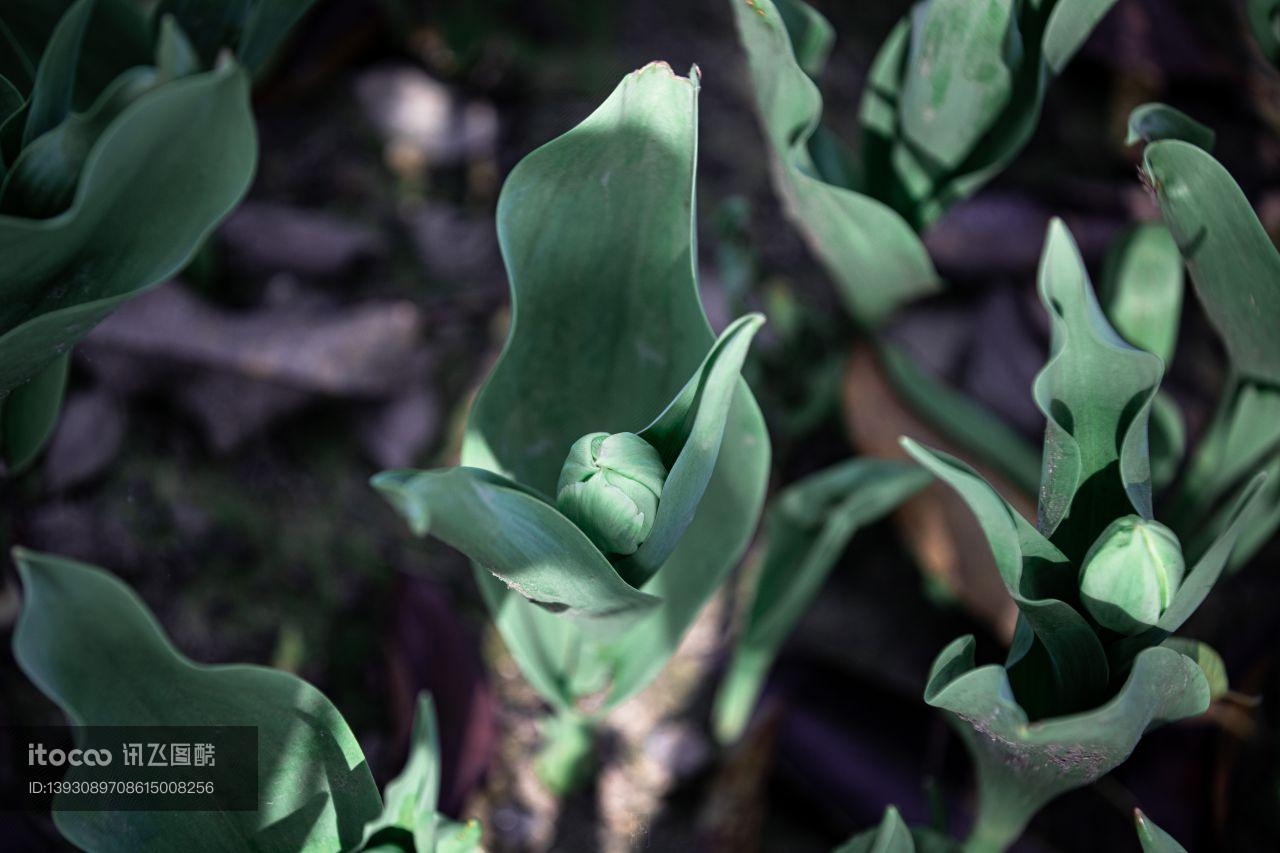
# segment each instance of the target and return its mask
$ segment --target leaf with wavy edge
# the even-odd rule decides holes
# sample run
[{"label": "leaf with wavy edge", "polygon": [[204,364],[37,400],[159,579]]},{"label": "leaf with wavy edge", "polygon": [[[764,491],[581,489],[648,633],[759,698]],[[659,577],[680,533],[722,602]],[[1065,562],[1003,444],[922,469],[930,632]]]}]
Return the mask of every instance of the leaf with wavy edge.
[{"label": "leaf with wavy edge", "polygon": [[[924,246],[903,217],[880,201],[818,178],[808,146],[819,126],[823,103],[817,87],[802,68],[779,5],[771,0],[730,0],[740,37],[746,51],[756,105],[772,153],[775,183],[788,216],[835,281],[848,310],[859,322],[873,327],[906,301],[936,291],[940,284]],[[811,19],[818,14],[810,9],[804,14]]]},{"label": "leaf with wavy edge", "polygon": [[[1157,222],[1135,225],[1116,240],[1108,251],[1099,292],[1099,297],[1107,317],[1115,330],[1129,343],[1159,356],[1166,365],[1172,360],[1177,340],[1184,288],[1184,269],[1179,252],[1167,228]],[[1149,436],[1152,484],[1157,489],[1169,484],[1177,474],[1186,448],[1185,424],[1176,400],[1159,390],[1152,403],[1149,422]]]},{"label": "leaf with wavy edge", "polygon": [[363,825],[380,812],[380,798],[357,741],[338,711],[319,691],[292,674],[256,666],[209,666],[193,663],[174,649],[148,609],[127,586],[102,570],[67,560],[17,549],[14,553],[24,590],[24,603],[13,638],[13,652],[21,668],[42,692],[61,707],[73,725],[242,725],[258,727],[259,811],[247,812],[54,812],[57,828],[77,846],[105,853],[154,849],[154,839],[163,837],[167,849],[199,850],[321,851],[352,850],[359,842]]},{"label": "leaf with wavy edge", "polygon": [[627,628],[659,601],[629,585],[580,529],[548,503],[519,484],[482,469],[461,467],[430,471],[391,471],[376,475],[371,483],[409,519],[416,535],[430,534],[459,550],[519,594],[548,611],[581,622],[585,629],[605,634]]},{"label": "leaf with wavy edge", "polygon": [[857,458],[843,462],[792,485],[775,498],[765,520],[766,549],[742,632],[734,647],[733,658],[717,692],[714,717],[716,734],[722,744],[736,739],[744,729],[776,652],[820,590],[823,582],[857,531],[888,513],[928,482],[930,476],[916,467],[895,461]]},{"label": "leaf with wavy edge", "polygon": [[[873,62],[870,84],[863,96],[862,112],[865,189],[900,212],[920,231],[930,226],[954,204],[977,191],[1012,161],[1033,136],[1051,78],[1061,70],[1115,0],[1064,0],[1015,4],[1016,22],[996,27],[983,38],[971,40],[971,50],[950,55],[949,69],[922,69],[915,64],[938,58],[916,43],[922,28],[909,26],[908,21],[930,19],[933,11],[950,4],[933,0],[921,3],[891,33]],[[994,76],[973,90],[986,93],[989,100],[970,102],[971,109],[957,114],[952,122],[923,131],[931,104],[923,101],[915,110],[904,96],[907,82],[913,76],[947,81],[965,76],[980,65]],[[957,4],[962,25],[974,26],[963,17],[976,15],[966,4]],[[994,9],[1000,21],[1006,21],[1008,9],[1002,4]],[[950,139],[967,140],[959,151],[947,146]]]},{"label": "leaf with wavy edge", "polygon": [[[925,448],[906,438],[901,444],[912,457],[955,490],[969,506],[986,537],[1004,584],[1048,658],[1051,673],[1046,695],[1029,695],[1027,690],[1020,691],[1024,703],[1036,716],[1084,707],[1101,696],[1109,680],[1109,668],[1105,651],[1086,619],[1067,602],[1076,600],[1076,571],[1057,548],[1024,519],[974,470],[952,456]],[[1041,660],[1025,657],[1035,648],[1025,634],[1013,645],[1007,665],[1017,678],[1023,666],[1033,675]]]},{"label": "leaf with wavy edge", "polygon": [[1039,272],[1039,294],[1051,321],[1050,357],[1033,384],[1035,402],[1047,419],[1037,527],[1071,558],[1078,561],[1107,524],[1115,518],[1132,513],[1151,519],[1151,480],[1147,428],[1150,408],[1164,371],[1160,357],[1128,345],[1109,324],[1096,299],[1078,249],[1065,225],[1055,218],[1050,224]]},{"label": "leaf with wavy edge", "polygon": [[1239,186],[1220,163],[1199,147],[1178,139],[1149,144],[1143,155],[1144,168],[1165,221],[1187,265],[1195,291],[1220,336],[1237,372],[1248,378],[1280,385],[1280,337],[1275,332],[1275,318],[1280,316],[1280,255]]},{"label": "leaf with wavy edge", "polygon": [[121,303],[164,281],[187,262],[210,230],[229,212],[247,190],[256,159],[256,137],[249,108],[247,76],[232,64],[176,81],[137,99],[105,130],[87,159],[72,206],[54,218],[39,221],[0,215],[0,279],[7,293],[0,317],[0,395],[25,382],[78,341]]},{"label": "leaf with wavy edge", "polygon": [[1004,667],[991,665],[975,668],[973,637],[961,637],[946,648],[934,663],[925,691],[925,702],[943,710],[965,741],[976,764],[979,790],[978,819],[967,845],[974,849],[1004,849],[1021,834],[1027,822],[1040,808],[1061,794],[1091,783],[1126,760],[1147,728],[1202,713],[1209,706],[1209,686],[1196,662],[1167,648],[1149,648],[1140,653],[1119,692],[1103,705],[1081,713],[1032,722],[1015,699]]},{"label": "leaf with wavy edge", "polygon": [[418,536],[430,534],[455,547],[527,599],[550,612],[581,621],[583,629],[601,637],[628,628],[659,603],[655,597],[637,591],[672,554],[694,516],[713,473],[729,411],[749,344],[764,320],[761,315],[749,315],[733,323],[716,342],[698,370],[661,414],[637,433],[657,449],[668,471],[652,530],[637,552],[612,564],[578,527],[535,490],[483,469],[463,467],[433,471],[388,471],[371,480],[405,516]]},{"label": "leaf with wavy edge", "polygon": [[[579,126],[527,156],[511,173],[498,202],[498,235],[512,286],[513,322],[502,356],[477,397],[464,437],[462,465],[494,472],[540,494],[552,494],[570,444],[586,433],[630,431],[657,420],[656,441],[689,427],[694,450],[716,460],[702,498],[677,545],[640,592],[661,601],[625,631],[592,632],[577,621],[537,608],[478,565],[476,579],[513,656],[538,692],[560,708],[607,689],[601,711],[645,685],[673,653],[688,625],[745,550],[763,503],[769,448],[762,418],[745,384],[736,379],[722,432],[683,418],[659,419],[674,398],[700,399],[690,381],[715,343],[698,297],[693,248],[697,80],[677,76],[664,64],[654,64],[628,76],[605,102]],[[759,321],[749,318],[736,326],[721,361],[728,366]],[[673,522],[684,518],[677,498]],[[719,392],[700,395],[708,404]]]}]

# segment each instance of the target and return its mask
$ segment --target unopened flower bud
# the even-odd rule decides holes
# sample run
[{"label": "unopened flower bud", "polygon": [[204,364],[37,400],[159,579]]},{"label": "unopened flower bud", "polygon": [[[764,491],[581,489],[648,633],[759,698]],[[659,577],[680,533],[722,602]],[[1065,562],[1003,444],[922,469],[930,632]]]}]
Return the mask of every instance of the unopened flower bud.
[{"label": "unopened flower bud", "polygon": [[1169,605],[1183,579],[1185,564],[1178,538],[1170,529],[1161,524],[1135,516],[1126,516],[1109,525],[1086,554],[1081,570],[1080,587],[1083,605],[1100,625],[1126,635],[1138,634],[1155,624]]},{"label": "unopened flower bud", "polygon": [[660,496],[667,473],[655,448],[634,433],[609,434],[601,432],[584,436],[572,445],[558,481],[556,500],[557,508],[578,526],[602,552],[608,555],[630,555],[638,549],[652,529]]}]

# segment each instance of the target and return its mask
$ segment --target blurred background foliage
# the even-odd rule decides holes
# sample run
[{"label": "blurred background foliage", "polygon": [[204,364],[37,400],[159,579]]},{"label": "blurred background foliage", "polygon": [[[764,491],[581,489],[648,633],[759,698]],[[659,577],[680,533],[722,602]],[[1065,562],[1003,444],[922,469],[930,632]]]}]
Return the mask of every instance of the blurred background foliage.
[{"label": "blurred background foliage", "polygon": [[[747,373],[773,433],[775,487],[860,452],[880,453],[903,432],[928,436],[869,361],[827,280],[779,211],[727,0],[603,3],[580,0],[319,0],[256,84],[261,163],[249,197],[177,281],[126,305],[77,350],[64,417],[41,466],[3,485],[7,539],[108,567],[134,586],[192,659],[266,662],[302,674],[326,692],[355,729],[381,783],[403,763],[417,690],[435,694],[444,752],[443,810],[483,819],[492,849],[623,850],[638,836],[652,849],[825,850],[896,803],[909,823],[963,824],[968,806],[967,761],[957,740],[919,698],[930,660],[957,633],[978,632],[981,652],[992,658],[1010,629],[1008,605],[979,542],[956,534],[943,501],[921,501],[862,532],[782,651],[747,739],[717,754],[707,724],[714,673],[723,667],[736,617],[733,590],[713,603],[663,680],[624,708],[614,723],[598,789],[557,804],[530,781],[537,703],[490,631],[464,559],[437,543],[413,541],[366,481],[377,469],[452,463],[466,406],[503,342],[509,301],[492,219],[500,181],[526,152],[577,124],[627,72],[655,59],[702,68],[698,218],[703,302],[717,330],[747,308],[770,317]],[[925,242],[950,289],[896,316],[887,334],[930,372],[979,399],[1034,443],[1043,427],[1029,390],[1047,348],[1047,322],[1037,306],[1033,274],[1050,214],[1064,217],[1096,279],[1111,238],[1158,213],[1136,174],[1140,148],[1123,145],[1129,110],[1153,99],[1174,105],[1217,131],[1216,154],[1248,194],[1273,239],[1280,233],[1280,77],[1250,37],[1243,1],[1121,0],[1050,91],[1035,138],[1007,171],[929,230]],[[1130,812],[1135,804],[1194,851],[1280,847],[1280,624],[1275,542],[1216,590],[1186,630],[1222,651],[1237,695],[1200,718],[1155,732],[1115,775],[1055,802],[1037,818],[1019,851],[1134,849]],[[815,2],[840,34],[822,85],[833,128],[852,140],[864,75],[878,46],[908,2]],[[1223,378],[1224,356],[1198,305],[1189,300],[1166,386],[1184,408],[1191,443],[1204,431]],[[60,719],[5,655],[0,671],[0,724]],[[0,832],[15,849],[56,849],[57,837],[45,819],[0,815]],[[0,591],[0,630],[11,630],[18,587],[9,572]]]}]

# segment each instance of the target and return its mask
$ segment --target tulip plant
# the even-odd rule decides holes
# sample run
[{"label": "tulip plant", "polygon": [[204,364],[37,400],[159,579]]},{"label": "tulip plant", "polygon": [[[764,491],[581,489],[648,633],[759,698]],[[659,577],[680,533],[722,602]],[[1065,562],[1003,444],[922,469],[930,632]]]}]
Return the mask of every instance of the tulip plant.
[{"label": "tulip plant", "polygon": [[650,681],[674,652],[685,630],[743,553],[759,517],[768,472],[769,443],[759,411],[739,372],[761,317],[745,315],[714,340],[700,304],[694,270],[693,222],[698,73],[680,77],[664,64],[652,64],[628,76],[599,109],[576,128],[529,155],[509,176],[498,203],[498,232],[511,283],[513,319],[505,350],[473,403],[458,468],[384,472],[373,481],[420,535],[431,534],[470,556],[484,597],[512,654],[529,681],[555,710],[539,769],[551,787],[564,791],[589,769],[593,722]]},{"label": "tulip plant", "polygon": [[1003,665],[975,666],[973,637],[957,639],[937,657],[925,689],[926,702],[946,712],[972,753],[978,771],[978,814],[965,850],[1001,851],[1014,841],[1037,810],[1057,795],[1096,780],[1126,759],[1144,732],[1154,726],[1202,713],[1226,687],[1222,660],[1205,644],[1172,637],[1210,592],[1255,512],[1266,474],[1254,476],[1228,510],[1225,528],[1192,563],[1176,533],[1154,519],[1148,425],[1164,367],[1159,356],[1126,343],[1109,323],[1092,290],[1082,261],[1066,228],[1057,221],[1051,225],[1039,272],[1040,295],[1053,329],[1050,356],[1034,385],[1036,403],[1047,418],[1043,473],[1036,524],[1024,520],[979,474],[957,459],[904,439],[906,451],[966,501],[986,536],[1007,591],[1020,609],[1013,644]]},{"label": "tulip plant", "polygon": [[256,137],[249,104],[249,72],[264,60],[311,0],[260,0],[232,3],[221,0],[165,0],[148,16],[135,0],[10,0],[0,11],[0,242],[0,451],[10,472],[30,464],[52,431],[60,406],[71,347],[118,306],[180,271],[216,224],[236,205],[248,188],[256,163]]},{"label": "tulip plant", "polygon": [[435,811],[440,781],[439,752],[433,707],[428,697],[420,697],[408,757],[402,773],[379,794],[361,748],[339,711],[314,687],[292,674],[255,665],[210,666],[193,663],[174,648],[144,603],[122,582],[102,570],[68,560],[18,549],[14,554],[25,595],[13,640],[14,657],[27,676],[62,709],[72,726],[256,726],[258,809],[254,811],[76,811],[60,809],[55,797],[53,821],[69,842],[96,853],[135,853],[142,850],[231,851],[363,851],[419,853],[466,853],[479,850],[479,824],[457,824]]}]

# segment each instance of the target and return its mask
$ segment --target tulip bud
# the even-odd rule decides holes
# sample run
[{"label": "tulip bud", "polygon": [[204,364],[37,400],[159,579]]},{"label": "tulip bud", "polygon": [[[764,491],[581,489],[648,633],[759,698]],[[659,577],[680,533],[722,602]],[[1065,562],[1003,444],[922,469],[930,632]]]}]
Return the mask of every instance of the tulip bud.
[{"label": "tulip bud", "polygon": [[572,445],[558,481],[556,503],[559,510],[579,527],[604,554],[611,555],[629,555],[636,551],[652,529],[659,499],[667,473],[655,448],[634,433],[607,434],[602,432],[585,435]]},{"label": "tulip bud", "polygon": [[1083,605],[1100,625],[1126,635],[1138,634],[1155,624],[1169,605],[1183,578],[1185,564],[1178,538],[1170,529],[1161,524],[1135,516],[1127,516],[1116,520],[1101,534],[1085,556],[1080,575],[1080,587]]}]

